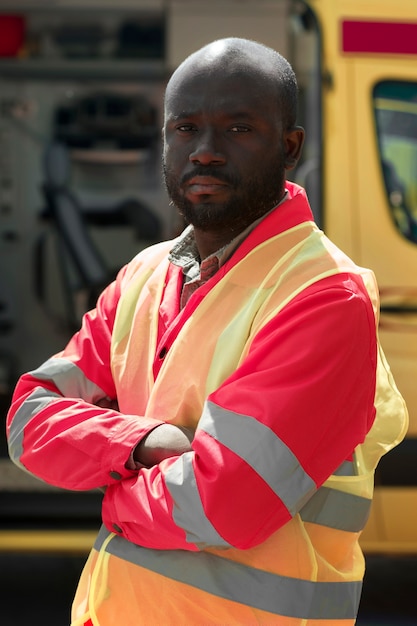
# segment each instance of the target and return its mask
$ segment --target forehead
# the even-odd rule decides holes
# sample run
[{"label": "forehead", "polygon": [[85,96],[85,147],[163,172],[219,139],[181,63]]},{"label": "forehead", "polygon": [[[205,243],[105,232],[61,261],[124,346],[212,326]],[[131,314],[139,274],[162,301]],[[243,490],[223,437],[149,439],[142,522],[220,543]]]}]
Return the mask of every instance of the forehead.
[{"label": "forehead", "polygon": [[268,114],[277,114],[278,106],[277,88],[273,81],[268,79],[260,73],[252,71],[232,70],[225,68],[197,68],[194,70],[183,72],[170,81],[167,89],[165,101],[165,112],[167,117],[175,117],[179,115],[215,112],[227,114],[242,113],[263,115]]}]

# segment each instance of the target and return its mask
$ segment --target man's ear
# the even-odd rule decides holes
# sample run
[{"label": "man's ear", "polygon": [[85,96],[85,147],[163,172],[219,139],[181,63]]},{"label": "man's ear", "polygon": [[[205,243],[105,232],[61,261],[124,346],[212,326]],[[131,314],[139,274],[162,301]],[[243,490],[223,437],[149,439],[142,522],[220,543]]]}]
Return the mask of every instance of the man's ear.
[{"label": "man's ear", "polygon": [[300,126],[296,126],[291,129],[284,132],[285,158],[285,170],[292,170],[297,164],[301,154],[304,141],[305,133],[304,129]]}]

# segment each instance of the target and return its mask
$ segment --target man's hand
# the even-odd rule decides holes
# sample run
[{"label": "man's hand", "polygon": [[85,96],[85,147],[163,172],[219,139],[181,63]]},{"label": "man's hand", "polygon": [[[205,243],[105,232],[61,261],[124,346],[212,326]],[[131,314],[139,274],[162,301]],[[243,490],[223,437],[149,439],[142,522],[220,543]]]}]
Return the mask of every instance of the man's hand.
[{"label": "man's hand", "polygon": [[134,461],[143,465],[150,467],[169,457],[180,455],[191,450],[191,444],[194,434],[192,430],[168,424],[162,424],[154,429],[145,437],[141,441],[136,447],[133,454]]}]

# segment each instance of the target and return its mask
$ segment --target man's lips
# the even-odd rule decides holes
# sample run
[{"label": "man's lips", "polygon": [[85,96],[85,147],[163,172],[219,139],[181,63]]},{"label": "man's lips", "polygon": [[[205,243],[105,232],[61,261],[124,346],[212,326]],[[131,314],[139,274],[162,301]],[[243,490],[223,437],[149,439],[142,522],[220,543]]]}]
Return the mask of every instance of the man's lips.
[{"label": "man's lips", "polygon": [[189,193],[193,195],[209,194],[210,195],[216,194],[222,191],[227,187],[228,187],[228,183],[217,178],[209,176],[195,176],[190,179],[186,184],[186,193]]}]

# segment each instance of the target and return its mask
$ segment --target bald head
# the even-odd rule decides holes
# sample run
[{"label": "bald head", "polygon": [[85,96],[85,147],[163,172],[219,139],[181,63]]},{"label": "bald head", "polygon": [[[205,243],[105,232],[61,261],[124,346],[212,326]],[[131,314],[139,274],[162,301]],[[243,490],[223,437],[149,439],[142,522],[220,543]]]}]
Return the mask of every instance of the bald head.
[{"label": "bald head", "polygon": [[280,111],[283,127],[288,129],[293,127],[296,123],[298,90],[296,77],[290,64],[284,57],[271,48],[252,40],[231,37],[214,41],[198,50],[185,59],[173,74],[167,86],[167,96],[183,87],[188,77],[198,75],[209,77],[218,73],[224,76],[235,77],[256,77],[258,83],[263,83],[267,94],[274,93],[277,99],[277,107]]}]

